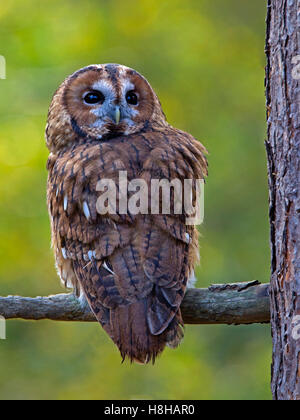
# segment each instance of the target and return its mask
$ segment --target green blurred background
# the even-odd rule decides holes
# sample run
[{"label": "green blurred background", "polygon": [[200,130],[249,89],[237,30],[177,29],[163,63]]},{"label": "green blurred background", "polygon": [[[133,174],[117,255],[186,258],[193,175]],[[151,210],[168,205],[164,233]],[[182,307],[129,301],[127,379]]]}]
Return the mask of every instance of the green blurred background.
[{"label": "green blurred background", "polygon": [[[118,62],[134,68],[146,76],[158,94],[170,123],[191,133],[205,144],[209,151],[210,172],[206,187],[205,222],[201,229],[201,266],[197,269],[198,287],[217,283],[246,281],[254,279],[267,283],[269,271],[267,170],[265,153],[264,66],[265,2],[260,0],[243,1],[235,0],[106,0],[70,1],[7,0],[0,5],[0,54],[7,59],[7,79],[0,82],[0,295],[16,294],[28,296],[53,294],[63,292],[55,272],[50,244],[50,232],[45,201],[47,152],[43,138],[48,106],[54,91],[67,75],[79,68],[92,63]],[[271,339],[269,326],[187,326],[185,340],[177,351],[167,349],[154,367],[121,364],[117,349],[97,324],[8,321],[7,326],[7,341],[0,341],[0,399],[271,399],[270,388]]]}]

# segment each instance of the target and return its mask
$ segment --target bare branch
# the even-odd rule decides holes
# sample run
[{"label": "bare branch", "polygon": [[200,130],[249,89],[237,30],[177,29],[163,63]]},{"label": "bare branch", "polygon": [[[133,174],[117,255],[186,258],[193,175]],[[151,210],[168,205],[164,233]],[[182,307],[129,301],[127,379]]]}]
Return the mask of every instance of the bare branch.
[{"label": "bare branch", "polygon": [[[214,285],[207,289],[189,289],[186,294],[182,306],[183,319],[186,324],[241,324],[264,323],[270,322],[269,285],[255,282],[218,285]],[[92,322],[96,319],[89,309],[86,302],[78,299],[72,294],[61,294],[53,296],[31,298],[14,296],[0,297],[0,315],[7,319],[19,318],[30,320],[38,320],[47,319],[59,321],[71,321]]]}]

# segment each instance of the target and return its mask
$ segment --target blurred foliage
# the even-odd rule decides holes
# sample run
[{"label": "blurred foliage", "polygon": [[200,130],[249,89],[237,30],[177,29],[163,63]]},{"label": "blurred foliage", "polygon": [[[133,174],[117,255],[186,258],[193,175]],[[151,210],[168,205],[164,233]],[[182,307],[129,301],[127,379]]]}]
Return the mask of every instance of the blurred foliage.
[{"label": "blurred foliage", "polygon": [[[146,76],[158,94],[170,123],[191,133],[205,144],[209,151],[210,172],[206,187],[206,218],[201,230],[201,266],[197,269],[198,286],[206,286],[212,283],[235,282],[253,280],[268,281],[269,273],[267,172],[264,147],[265,127],[264,92],[264,63],[265,1],[212,0],[53,0],[49,2],[34,0],[7,0],[0,5],[0,54],[7,59],[7,79],[0,82],[0,294],[43,295],[62,292],[54,267],[50,243],[50,231],[45,201],[47,152],[43,138],[48,106],[55,89],[68,74],[83,66],[93,63],[118,62],[133,67]],[[118,351],[98,325],[67,323],[10,321],[7,326],[7,341],[0,341],[0,399],[269,399],[271,348],[270,330],[268,326],[187,326],[185,340],[177,351],[166,350],[155,366],[143,367],[120,362]]]}]

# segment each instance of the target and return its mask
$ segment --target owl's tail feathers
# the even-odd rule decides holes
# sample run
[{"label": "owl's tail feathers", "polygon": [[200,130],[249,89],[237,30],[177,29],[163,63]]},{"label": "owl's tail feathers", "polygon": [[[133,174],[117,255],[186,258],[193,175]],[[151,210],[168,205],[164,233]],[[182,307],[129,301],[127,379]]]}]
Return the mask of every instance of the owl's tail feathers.
[{"label": "owl's tail feathers", "polygon": [[147,321],[147,298],[146,298],[126,306],[121,306],[111,310],[110,317],[110,336],[118,347],[124,362],[127,357],[132,362],[142,364],[146,364],[150,362],[154,363],[156,358],[164,349],[166,345],[172,348],[178,347],[183,337],[183,322],[181,316],[180,309],[175,315],[164,331],[157,335],[151,335]]}]

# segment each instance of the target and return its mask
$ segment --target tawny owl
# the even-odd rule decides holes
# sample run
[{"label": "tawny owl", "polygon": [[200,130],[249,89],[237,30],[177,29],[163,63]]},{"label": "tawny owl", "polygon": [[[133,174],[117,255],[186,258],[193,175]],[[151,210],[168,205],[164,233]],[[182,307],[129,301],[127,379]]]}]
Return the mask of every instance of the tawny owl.
[{"label": "tawny owl", "polygon": [[[140,179],[149,186],[153,179],[178,179],[183,182],[187,179],[204,179],[207,173],[206,149],[190,135],[168,125],[157,96],[145,78],[130,68],[115,64],[88,66],[76,72],[65,80],[55,93],[49,110],[46,137],[50,153],[47,166],[49,172],[47,197],[52,231],[52,244],[54,249],[57,269],[63,283],[85,297],[96,318],[120,350],[121,356],[140,363],[153,362],[166,346],[177,347],[183,336],[183,323],[180,308],[188,282],[193,276],[193,270],[198,258],[198,236],[196,227],[187,225],[184,211],[178,215],[173,206],[169,214],[149,211],[139,212],[119,211],[119,196],[115,212],[102,213],[98,211],[99,181],[106,179],[112,180],[119,191],[119,172],[126,173],[128,180]],[[170,192],[172,203],[174,202],[174,192]]]}]

